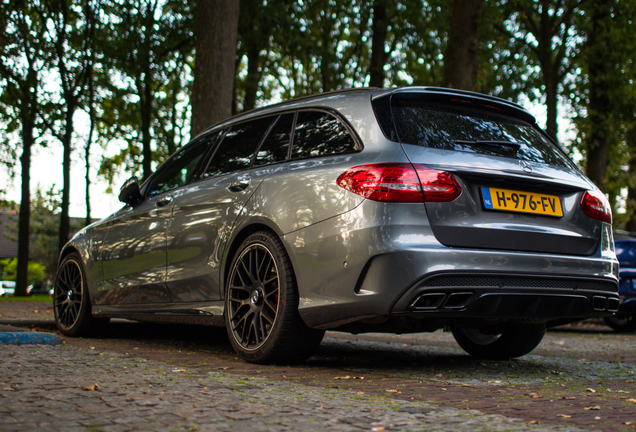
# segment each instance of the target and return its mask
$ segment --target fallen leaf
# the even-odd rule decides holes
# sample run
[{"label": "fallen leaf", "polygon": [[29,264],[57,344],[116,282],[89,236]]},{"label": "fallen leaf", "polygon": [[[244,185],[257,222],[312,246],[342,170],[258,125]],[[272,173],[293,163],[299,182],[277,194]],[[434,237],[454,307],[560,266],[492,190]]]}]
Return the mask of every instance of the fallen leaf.
[{"label": "fallen leaf", "polygon": [[394,393],[401,394],[401,392],[399,390],[395,389],[386,389],[385,391],[390,393]]},{"label": "fallen leaf", "polygon": [[227,367],[220,367],[216,368],[219,370],[223,370],[224,371],[230,369]]},{"label": "fallen leaf", "polygon": [[443,377],[443,374],[437,374],[434,376],[439,377]]},{"label": "fallen leaf", "polygon": [[572,416],[571,415],[559,414],[558,413],[557,417],[568,418],[572,418]]},{"label": "fallen leaf", "polygon": [[358,394],[365,394],[365,392],[360,391],[358,392],[356,393]]},{"label": "fallen leaf", "polygon": [[92,391],[99,390],[100,386],[99,388],[98,384],[93,384],[95,385],[82,387],[82,389],[88,391]]},{"label": "fallen leaf", "polygon": [[584,410],[599,410],[601,409],[600,406],[592,406],[588,407],[585,407]]},{"label": "fallen leaf", "polygon": [[633,399],[628,399],[627,402],[636,403],[636,398],[631,398]]},{"label": "fallen leaf", "polygon": [[358,376],[354,376],[353,379],[364,380],[365,378],[366,377]]},{"label": "fallen leaf", "polygon": [[494,381],[487,381],[487,383],[502,383],[502,381],[498,380]]},{"label": "fallen leaf", "polygon": [[349,376],[342,376],[340,377],[334,377],[334,380],[347,380],[352,378]]},{"label": "fallen leaf", "polygon": [[586,390],[587,392],[596,393],[596,390],[591,388],[587,388]]},{"label": "fallen leaf", "polygon": [[538,424],[539,422],[535,420],[533,420],[525,424],[526,426],[531,425]]},{"label": "fallen leaf", "polygon": [[563,400],[576,400],[576,397],[561,397],[558,399]]},{"label": "fallen leaf", "polygon": [[536,393],[530,393],[526,395],[530,396],[532,398],[542,398],[543,396],[544,395],[540,395]]}]

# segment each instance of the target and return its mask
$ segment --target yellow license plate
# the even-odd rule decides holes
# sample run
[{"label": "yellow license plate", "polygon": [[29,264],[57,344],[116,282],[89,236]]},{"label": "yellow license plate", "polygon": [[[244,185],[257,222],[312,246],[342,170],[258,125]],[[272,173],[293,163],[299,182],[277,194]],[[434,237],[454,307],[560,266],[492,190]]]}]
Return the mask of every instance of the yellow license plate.
[{"label": "yellow license plate", "polygon": [[563,213],[559,196],[534,193],[488,187],[482,187],[482,193],[485,209],[528,213],[562,217]]}]

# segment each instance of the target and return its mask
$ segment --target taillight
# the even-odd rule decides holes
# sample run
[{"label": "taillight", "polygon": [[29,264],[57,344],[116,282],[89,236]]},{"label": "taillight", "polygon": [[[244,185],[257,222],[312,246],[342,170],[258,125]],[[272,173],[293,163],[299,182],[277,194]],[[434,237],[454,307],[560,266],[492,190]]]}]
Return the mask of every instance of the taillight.
[{"label": "taillight", "polygon": [[608,200],[602,192],[595,190],[587,191],[583,194],[580,205],[584,213],[590,217],[611,224],[612,222],[612,218],[611,209]]},{"label": "taillight", "polygon": [[449,202],[457,198],[461,193],[461,188],[452,174],[441,171],[433,170],[423,165],[404,163],[383,163],[362,165],[351,168],[338,177],[337,184],[345,189],[374,201],[389,202]]}]

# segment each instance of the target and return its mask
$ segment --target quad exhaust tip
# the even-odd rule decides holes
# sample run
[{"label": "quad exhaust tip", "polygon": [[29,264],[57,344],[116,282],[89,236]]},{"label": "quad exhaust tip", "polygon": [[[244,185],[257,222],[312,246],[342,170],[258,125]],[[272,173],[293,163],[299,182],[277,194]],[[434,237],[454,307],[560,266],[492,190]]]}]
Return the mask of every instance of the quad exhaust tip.
[{"label": "quad exhaust tip", "polygon": [[461,309],[465,307],[473,297],[475,293],[467,292],[459,292],[455,293],[428,293],[418,296],[410,305],[411,309],[419,310],[456,309]]},{"label": "quad exhaust tip", "polygon": [[597,296],[593,296],[592,301],[592,308],[594,311],[605,312],[605,311],[612,312],[618,312],[620,305],[620,301],[618,298],[612,297]]}]

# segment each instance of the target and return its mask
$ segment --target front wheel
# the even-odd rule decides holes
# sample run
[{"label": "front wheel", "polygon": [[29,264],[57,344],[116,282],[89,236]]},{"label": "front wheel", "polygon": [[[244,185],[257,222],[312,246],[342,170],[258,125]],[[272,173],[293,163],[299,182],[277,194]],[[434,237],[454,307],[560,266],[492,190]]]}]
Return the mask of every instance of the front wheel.
[{"label": "front wheel", "polygon": [[605,317],[604,322],[614,330],[618,332],[631,332],[636,331],[636,315],[628,315],[626,316],[619,316]]},{"label": "front wheel", "polygon": [[462,327],[454,327],[451,329],[454,337],[457,342],[466,352],[475,357],[484,359],[495,360],[505,360],[522,356],[532,351],[541,341],[545,333],[545,327],[541,325],[531,324],[508,323],[504,326],[497,328],[487,330]]},{"label": "front wheel", "polygon": [[53,302],[54,315],[58,329],[66,336],[89,336],[108,323],[109,319],[105,318],[97,319],[91,313],[91,304],[82,263],[80,256],[76,253],[71,253],[63,259],[58,270],[54,287]]},{"label": "front wheel", "polygon": [[228,335],[235,351],[245,360],[252,363],[295,363],[304,361],[318,348],[324,335],[324,331],[309,328],[303,322],[298,312],[299,300],[295,276],[289,258],[279,238],[269,231],[261,231],[251,235],[243,241],[233,259],[227,281],[225,304],[225,319]]}]

